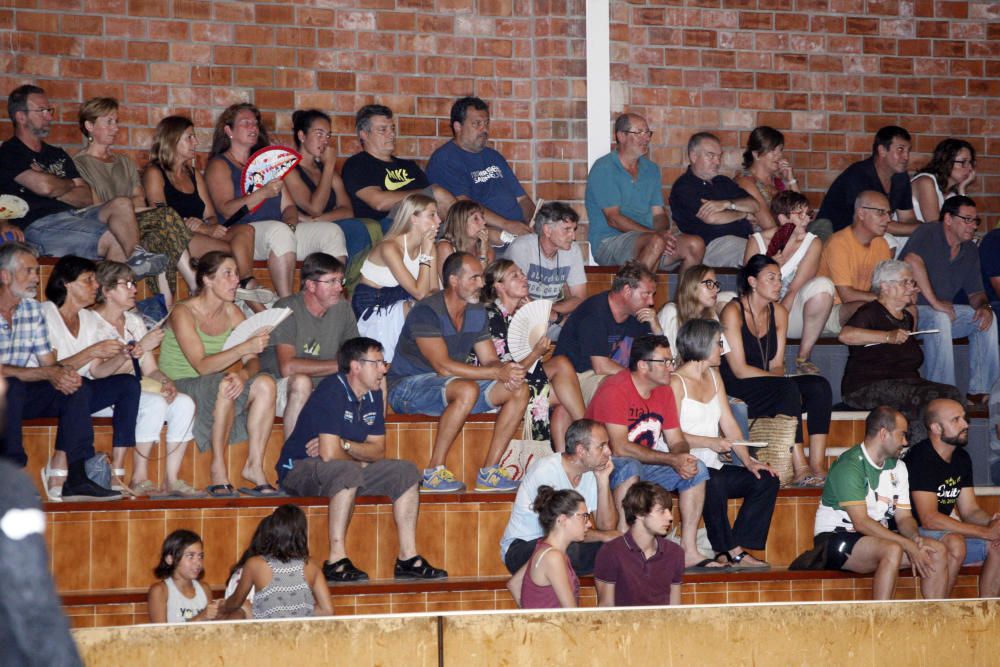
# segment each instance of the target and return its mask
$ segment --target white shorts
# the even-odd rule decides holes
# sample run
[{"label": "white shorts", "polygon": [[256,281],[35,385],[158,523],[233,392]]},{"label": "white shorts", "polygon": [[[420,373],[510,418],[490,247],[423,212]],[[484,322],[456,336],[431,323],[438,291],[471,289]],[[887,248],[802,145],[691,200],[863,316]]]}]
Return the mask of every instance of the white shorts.
[{"label": "white shorts", "polygon": [[278,256],[295,252],[297,260],[301,261],[310,254],[316,252],[323,252],[336,257],[345,257],[347,253],[345,237],[340,227],[334,223],[320,222],[312,222],[297,224],[294,233],[289,226],[279,221],[261,221],[249,223],[255,229],[254,260],[267,260],[271,253]]},{"label": "white shorts", "polygon": [[[141,392],[135,431],[136,443],[159,442],[163,423],[167,422],[167,443],[187,442],[193,438],[193,427],[195,412],[195,404],[187,394],[177,393],[174,400],[169,405],[161,393]],[[92,414],[97,417],[108,417],[113,415],[113,406]]]},{"label": "white shorts", "polygon": [[[789,315],[787,337],[792,338],[800,338],[802,334],[803,318],[805,304],[814,297],[821,294],[830,294],[832,298],[835,294],[835,286],[829,278],[818,276],[806,282],[796,295]],[[841,328],[839,317],[840,304],[834,304],[821,334],[829,336],[836,335],[840,332]]]}]

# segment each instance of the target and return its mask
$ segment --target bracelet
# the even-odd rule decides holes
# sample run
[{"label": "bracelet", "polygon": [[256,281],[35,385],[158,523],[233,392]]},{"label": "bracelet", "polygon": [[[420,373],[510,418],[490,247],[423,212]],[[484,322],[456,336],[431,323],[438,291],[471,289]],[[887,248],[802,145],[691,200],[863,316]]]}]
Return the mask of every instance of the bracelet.
[{"label": "bracelet", "polygon": [[426,262],[419,262],[419,266],[422,266],[431,267],[431,263],[428,261]]},{"label": "bracelet", "polygon": [[794,185],[798,183],[798,180],[793,178],[785,182],[788,185]]},{"label": "bracelet", "polygon": [[422,253],[418,255],[417,260],[419,264],[429,264],[432,262],[433,258],[431,255]]},{"label": "bracelet", "polygon": [[888,343],[890,342],[891,332],[887,332],[886,337],[886,341],[884,342]]}]

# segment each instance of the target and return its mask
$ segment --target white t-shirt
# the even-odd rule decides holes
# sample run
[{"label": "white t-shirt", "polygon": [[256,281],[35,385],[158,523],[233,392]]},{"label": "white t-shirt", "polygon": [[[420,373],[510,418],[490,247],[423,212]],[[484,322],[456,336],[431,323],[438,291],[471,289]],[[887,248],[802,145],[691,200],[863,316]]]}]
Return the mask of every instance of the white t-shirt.
[{"label": "white t-shirt", "polygon": [[582,254],[575,245],[568,250],[557,250],[555,257],[549,260],[541,251],[537,233],[519,236],[507,249],[504,256],[514,262],[527,276],[529,284],[529,295],[534,299],[546,299],[557,301],[562,298],[564,284],[571,287],[586,284]]},{"label": "white t-shirt", "polygon": [[[105,339],[97,336],[97,332],[105,322],[99,315],[87,309],[81,310],[79,314],[79,333],[76,337],[71,333],[61,315],[57,306],[52,301],[45,301],[40,304],[45,317],[49,335],[49,342],[55,353],[57,361],[70,357],[94,344]],[[79,374],[85,377],[91,377],[89,371],[91,363],[89,363],[78,370]]]},{"label": "white t-shirt", "polygon": [[596,476],[592,471],[583,473],[579,485],[574,487],[571,483],[562,464],[562,455],[556,454],[538,459],[529,468],[518,489],[509,521],[501,541],[501,558],[504,557],[511,543],[516,539],[528,541],[542,537],[543,532],[536,513],[531,509],[539,487],[546,485],[558,490],[563,489],[574,489],[582,495],[588,510],[593,513],[597,511],[598,501],[598,493]]}]

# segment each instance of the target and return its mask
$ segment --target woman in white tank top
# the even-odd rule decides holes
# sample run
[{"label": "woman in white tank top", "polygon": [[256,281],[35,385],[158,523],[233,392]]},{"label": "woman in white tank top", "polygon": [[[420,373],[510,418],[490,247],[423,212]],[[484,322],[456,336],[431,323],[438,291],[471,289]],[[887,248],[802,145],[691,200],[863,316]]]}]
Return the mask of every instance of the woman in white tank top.
[{"label": "woman in white tank top", "polygon": [[[694,319],[685,323],[678,332],[675,352],[683,362],[672,375],[671,384],[677,406],[681,429],[693,455],[703,461],[708,469],[703,516],[710,543],[718,558],[734,567],[763,569],[770,566],[748,553],[747,549],[764,550],[779,487],[779,480],[769,466],[752,457],[747,446],[735,443],[743,438],[727,400],[724,385],[717,368],[721,362],[722,328],[716,320]],[[729,498],[742,498],[743,502],[734,524],[729,524],[727,508]],[[743,465],[735,465],[724,460],[737,457]]]}]

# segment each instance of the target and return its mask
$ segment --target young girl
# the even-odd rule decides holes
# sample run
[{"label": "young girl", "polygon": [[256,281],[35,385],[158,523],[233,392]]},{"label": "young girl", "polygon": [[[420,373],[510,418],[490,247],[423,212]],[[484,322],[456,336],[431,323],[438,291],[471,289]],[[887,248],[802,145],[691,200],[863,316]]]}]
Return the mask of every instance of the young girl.
[{"label": "young girl", "polygon": [[556,491],[551,486],[539,486],[533,508],[546,535],[536,544],[535,551],[528,563],[521,590],[521,608],[528,609],[571,608],[579,606],[579,581],[565,552],[570,543],[582,541],[590,524],[588,511],[582,495],[573,490],[565,489]]},{"label": "young girl", "polygon": [[225,600],[220,609],[221,613],[233,613],[240,609],[251,588],[255,590],[253,601],[253,619],[300,617],[318,615],[332,615],[333,611],[327,583],[319,568],[309,562],[307,524],[306,516],[298,506],[291,504],[279,506],[267,521],[267,526],[261,531],[259,548],[260,553],[247,559],[235,592]]},{"label": "young girl", "polygon": [[160,561],[153,573],[160,580],[149,588],[147,599],[150,621],[154,623],[175,623],[213,620],[219,617],[219,601],[211,601],[211,590],[200,581],[204,572],[204,548],[201,538],[194,532],[181,529],[170,533],[163,543]]}]

